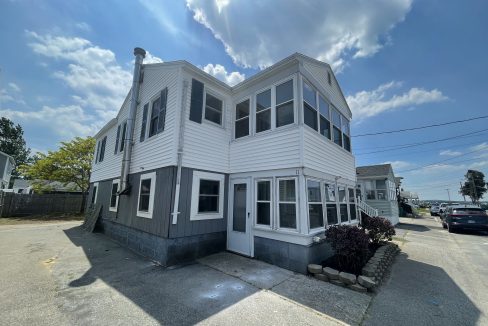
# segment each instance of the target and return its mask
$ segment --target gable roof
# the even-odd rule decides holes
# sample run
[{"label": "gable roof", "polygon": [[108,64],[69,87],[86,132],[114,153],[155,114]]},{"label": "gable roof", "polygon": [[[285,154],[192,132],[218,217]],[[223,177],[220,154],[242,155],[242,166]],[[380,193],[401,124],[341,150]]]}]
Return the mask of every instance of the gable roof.
[{"label": "gable roof", "polygon": [[357,167],[356,169],[356,173],[358,178],[377,177],[381,177],[390,175],[390,171],[393,175],[393,172],[391,164],[382,164],[380,165],[374,165]]},{"label": "gable roof", "polygon": [[14,164],[15,166],[15,161],[13,157],[5,153],[0,151],[0,155],[2,155],[8,158],[13,166]]}]

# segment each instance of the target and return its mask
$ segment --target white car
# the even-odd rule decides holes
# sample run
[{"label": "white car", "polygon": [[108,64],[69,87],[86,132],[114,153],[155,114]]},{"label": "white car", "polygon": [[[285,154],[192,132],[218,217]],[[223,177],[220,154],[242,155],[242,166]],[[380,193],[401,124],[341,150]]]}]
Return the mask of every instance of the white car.
[{"label": "white car", "polygon": [[439,210],[438,214],[440,215],[444,213],[446,209],[450,204],[446,203],[441,203],[439,206]]}]

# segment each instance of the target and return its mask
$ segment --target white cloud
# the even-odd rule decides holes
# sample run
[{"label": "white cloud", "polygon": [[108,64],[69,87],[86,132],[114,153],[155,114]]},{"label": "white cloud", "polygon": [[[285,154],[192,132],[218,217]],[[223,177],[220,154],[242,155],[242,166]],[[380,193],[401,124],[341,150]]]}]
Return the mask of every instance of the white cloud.
[{"label": "white cloud", "polygon": [[210,63],[203,67],[203,70],[207,73],[228,84],[228,85],[233,86],[237,84],[245,79],[245,75],[235,71],[233,72],[227,72],[227,71],[224,66],[223,66],[219,64],[210,64]]},{"label": "white cloud", "polygon": [[488,142],[485,142],[481,143],[477,145],[470,147],[470,151],[479,151],[488,150]]},{"label": "white cloud", "polygon": [[8,85],[14,92],[20,92],[21,90],[21,88],[16,84],[12,82],[9,82]]},{"label": "white cloud", "polygon": [[83,136],[92,135],[98,131],[103,125],[100,121],[96,121],[93,116],[87,115],[81,107],[76,105],[54,107],[44,106],[41,110],[28,112],[29,111],[11,110],[12,109],[1,110],[0,115],[13,120],[19,120],[27,124],[34,124],[38,127],[43,127],[58,134],[64,138],[68,139],[77,136]]},{"label": "white cloud", "polygon": [[346,99],[353,113],[353,115],[356,121],[377,115],[384,112],[402,108],[407,108],[412,106],[443,101],[448,99],[441,91],[434,89],[429,91],[421,88],[412,88],[402,94],[396,94],[392,96],[388,96],[388,92],[403,85],[401,82],[392,81],[388,83],[380,85],[379,87],[371,91],[360,91],[353,95],[349,95]]},{"label": "white cloud", "polygon": [[162,59],[156,56],[155,56],[148,51],[146,51],[146,55],[143,62],[145,64],[160,63],[165,62]]},{"label": "white cloud", "polygon": [[118,110],[130,88],[132,74],[117,63],[114,52],[94,45],[88,40],[77,37],[70,37],[43,35],[27,31],[28,36],[33,40],[28,44],[35,53],[50,58],[67,62],[66,70],[59,70],[53,73],[53,76],[65,82],[75,94],[73,98],[84,107],[96,109],[102,117],[106,117],[106,110],[112,113]]},{"label": "white cloud", "polygon": [[458,151],[449,150],[448,148],[448,150],[444,150],[440,151],[439,155],[444,156],[458,156],[462,154],[462,152]]},{"label": "white cloud", "polygon": [[[275,2],[249,1],[226,1],[186,0],[187,6],[192,12],[194,19],[212,31],[214,37],[222,42],[226,51],[236,63],[245,67],[266,67],[295,52],[300,52],[331,64],[337,70],[344,66],[348,57],[364,57],[373,55],[383,47],[389,40],[388,34],[393,27],[404,20],[411,7],[412,0],[371,1],[349,0],[319,1],[313,2],[303,0]],[[150,6],[152,10],[164,12],[165,8]]]}]

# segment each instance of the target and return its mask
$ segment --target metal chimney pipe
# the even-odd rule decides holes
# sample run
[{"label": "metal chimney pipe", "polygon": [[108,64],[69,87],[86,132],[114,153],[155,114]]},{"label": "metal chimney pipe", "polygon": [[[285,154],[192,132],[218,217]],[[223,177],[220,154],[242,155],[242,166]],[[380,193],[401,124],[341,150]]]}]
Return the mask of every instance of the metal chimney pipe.
[{"label": "metal chimney pipe", "polygon": [[127,123],[127,128],[124,141],[124,149],[121,173],[121,185],[119,194],[128,194],[130,190],[129,180],[128,180],[130,168],[132,146],[133,142],[133,135],[138,102],[139,93],[141,76],[143,59],[145,58],[146,52],[144,49],[137,47],[134,49],[135,61],[133,76],[133,81],[131,91],[131,97]]}]

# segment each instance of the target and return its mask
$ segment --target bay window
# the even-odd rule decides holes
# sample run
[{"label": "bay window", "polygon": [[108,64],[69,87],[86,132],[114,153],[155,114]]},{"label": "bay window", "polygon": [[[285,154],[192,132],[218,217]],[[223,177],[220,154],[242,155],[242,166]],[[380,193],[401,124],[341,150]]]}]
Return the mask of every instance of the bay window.
[{"label": "bay window", "polygon": [[321,185],[319,181],[311,180],[307,180],[307,192],[308,206],[309,224],[309,228],[312,229],[319,228],[324,226],[323,211],[321,189]]},{"label": "bay window", "polygon": [[295,177],[290,179],[278,179],[278,205],[279,227],[282,228],[297,229],[296,188],[296,181]]}]

